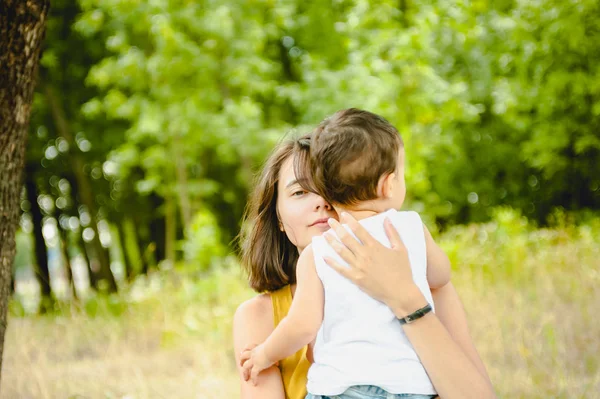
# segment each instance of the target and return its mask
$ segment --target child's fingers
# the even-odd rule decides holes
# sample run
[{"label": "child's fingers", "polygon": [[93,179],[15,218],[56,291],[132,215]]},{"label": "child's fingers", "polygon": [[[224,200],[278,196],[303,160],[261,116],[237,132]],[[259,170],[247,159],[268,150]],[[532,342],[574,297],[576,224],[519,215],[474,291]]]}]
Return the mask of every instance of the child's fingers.
[{"label": "child's fingers", "polygon": [[399,234],[393,225],[389,217],[386,217],[384,221],[384,228],[387,236],[390,241],[391,248],[397,250],[405,250],[405,246]]},{"label": "child's fingers", "polygon": [[260,371],[257,367],[253,367],[252,371],[251,372],[251,380],[253,385],[256,386],[258,381],[258,376]]},{"label": "child's fingers", "polygon": [[253,349],[257,346],[259,345],[257,344],[250,344],[246,346],[243,350],[244,351],[248,351]]},{"label": "child's fingers", "polygon": [[242,369],[242,374],[244,381],[248,381],[250,377],[251,371],[253,367],[253,363],[252,359],[249,359],[244,365]]},{"label": "child's fingers", "polygon": [[244,350],[243,350],[240,356],[239,363],[240,366],[243,367],[244,363],[249,359],[251,358],[252,352],[250,349],[246,349]]}]

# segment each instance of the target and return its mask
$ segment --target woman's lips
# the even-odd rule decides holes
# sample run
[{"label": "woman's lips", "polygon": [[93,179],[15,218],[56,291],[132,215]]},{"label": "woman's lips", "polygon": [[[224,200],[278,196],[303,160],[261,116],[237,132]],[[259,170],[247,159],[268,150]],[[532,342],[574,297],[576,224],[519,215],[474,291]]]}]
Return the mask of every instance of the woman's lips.
[{"label": "woman's lips", "polygon": [[328,222],[327,224],[328,218],[321,218],[312,223],[309,227],[316,226],[320,227],[327,226],[328,226]]},{"label": "woman's lips", "polygon": [[310,226],[313,226],[321,224],[327,224],[328,218],[320,218],[313,222]]}]

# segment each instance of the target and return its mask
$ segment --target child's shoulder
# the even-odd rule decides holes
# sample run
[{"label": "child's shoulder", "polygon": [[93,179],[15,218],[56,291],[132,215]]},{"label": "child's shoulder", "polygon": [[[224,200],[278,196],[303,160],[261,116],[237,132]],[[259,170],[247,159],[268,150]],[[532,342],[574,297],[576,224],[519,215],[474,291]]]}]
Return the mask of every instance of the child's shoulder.
[{"label": "child's shoulder", "polygon": [[385,212],[387,215],[393,219],[404,221],[412,221],[422,223],[420,215],[415,211],[410,210],[408,211],[400,211],[393,209],[392,209]]},{"label": "child's shoulder", "polygon": [[315,241],[313,236],[313,241],[301,252],[299,258],[297,262],[296,269],[300,268],[305,267],[310,264],[314,263],[314,249]]}]

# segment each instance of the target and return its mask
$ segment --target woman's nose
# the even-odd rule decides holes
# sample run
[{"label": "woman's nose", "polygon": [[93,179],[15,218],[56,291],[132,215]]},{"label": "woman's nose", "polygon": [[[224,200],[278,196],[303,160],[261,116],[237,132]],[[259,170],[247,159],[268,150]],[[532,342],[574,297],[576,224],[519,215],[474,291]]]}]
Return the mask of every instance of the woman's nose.
[{"label": "woman's nose", "polygon": [[329,211],[333,209],[331,205],[321,197],[319,196],[315,196],[317,197],[315,205],[315,208],[318,210],[322,208],[323,208]]}]

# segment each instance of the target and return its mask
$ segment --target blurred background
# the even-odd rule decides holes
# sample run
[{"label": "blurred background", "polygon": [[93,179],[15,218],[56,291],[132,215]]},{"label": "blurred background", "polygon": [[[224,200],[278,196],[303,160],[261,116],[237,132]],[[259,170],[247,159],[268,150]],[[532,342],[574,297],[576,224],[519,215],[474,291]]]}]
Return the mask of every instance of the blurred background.
[{"label": "blurred background", "polygon": [[407,209],[419,211],[453,262],[453,279],[468,313],[471,332],[501,398],[600,398],[600,323],[596,314],[600,301],[600,18],[598,0],[447,0],[431,1],[311,0],[195,0],[54,0],[52,4],[31,121],[28,150],[0,396],[8,398],[239,398],[231,336],[231,319],[237,306],[252,295],[240,270],[235,241],[252,181],[269,151],[284,138],[309,131],[326,116],[342,108],[358,107],[382,114],[400,130],[407,148]]}]

